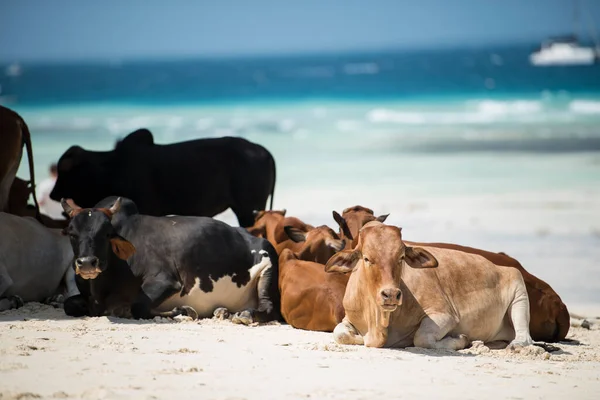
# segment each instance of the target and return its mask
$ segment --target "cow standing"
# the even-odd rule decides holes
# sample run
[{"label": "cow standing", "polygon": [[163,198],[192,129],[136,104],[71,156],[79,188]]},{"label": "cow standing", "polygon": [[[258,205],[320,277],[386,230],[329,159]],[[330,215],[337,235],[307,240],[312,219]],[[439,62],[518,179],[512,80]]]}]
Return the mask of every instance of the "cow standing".
[{"label": "cow standing", "polygon": [[264,209],[270,195],[272,208],[276,175],[274,158],[264,147],[241,138],[227,137],[195,140],[165,145],[155,144],[152,133],[146,129],[140,129],[130,134],[117,144],[114,151],[89,151],[77,146],[70,147],[61,157],[58,163],[58,178],[50,197],[55,200],[70,198],[77,204],[84,207],[92,207],[107,196],[123,196],[134,201],[141,213],[154,216],[174,215],[201,216],[213,216],[231,208],[236,215],[240,226],[249,228],[254,222],[253,210]]},{"label": "cow standing", "polygon": [[20,165],[24,144],[27,151],[34,204],[35,204],[36,216],[39,216],[39,206],[35,192],[35,182],[31,136],[27,125],[21,116],[12,110],[0,105],[0,211],[6,211],[8,203],[9,195],[12,184]]}]

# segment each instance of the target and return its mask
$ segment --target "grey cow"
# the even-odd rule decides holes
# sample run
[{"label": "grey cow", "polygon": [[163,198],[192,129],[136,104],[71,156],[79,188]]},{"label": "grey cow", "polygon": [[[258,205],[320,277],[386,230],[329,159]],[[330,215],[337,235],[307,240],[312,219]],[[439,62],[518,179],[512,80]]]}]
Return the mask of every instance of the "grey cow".
[{"label": "grey cow", "polygon": [[20,306],[21,301],[25,302],[34,301],[42,302],[46,299],[55,295],[64,278],[69,296],[79,294],[75,284],[73,268],[69,268],[73,258],[73,252],[68,238],[62,235],[59,229],[48,229],[31,217],[20,217],[5,213],[0,213],[0,311]]}]

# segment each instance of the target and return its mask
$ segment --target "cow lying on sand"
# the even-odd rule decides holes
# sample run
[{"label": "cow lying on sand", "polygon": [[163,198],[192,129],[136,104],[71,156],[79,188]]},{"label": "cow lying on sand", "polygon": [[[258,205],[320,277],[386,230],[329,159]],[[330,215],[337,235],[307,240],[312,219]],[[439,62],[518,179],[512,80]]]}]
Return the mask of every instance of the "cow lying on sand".
[{"label": "cow lying on sand", "polygon": [[467,347],[474,339],[486,342],[509,342],[513,346],[525,346],[533,343],[529,333],[529,301],[522,275],[517,269],[500,267],[481,256],[448,249],[411,247],[402,242],[401,229],[374,221],[368,223],[359,231],[357,248],[336,253],[327,263],[325,271],[347,273],[353,271],[349,279],[343,301],[346,317],[334,330],[334,338],[340,344],[358,344],[373,347],[416,347],[458,350]]},{"label": "cow lying on sand", "polygon": [[68,239],[61,235],[60,230],[50,229],[40,224],[37,220],[27,217],[20,217],[5,213],[0,213],[0,311],[21,306],[23,302],[28,302],[32,301],[43,302],[47,299],[62,293],[60,281],[64,281],[70,294],[77,294],[73,271],[69,267],[73,258],[73,252]]},{"label": "cow lying on sand", "polygon": [[279,260],[280,271],[279,280],[279,286],[281,293],[281,312],[286,322],[296,328],[310,330],[331,332],[344,316],[342,301],[348,277],[346,274],[329,274],[325,272],[324,265],[331,256],[344,248],[345,244],[332,229],[326,226],[321,226],[305,232],[289,227],[284,227],[289,237],[303,244],[299,252],[294,253],[289,249],[285,249],[281,252]]},{"label": "cow lying on sand", "polygon": [[73,316],[110,314],[144,319],[160,316],[188,315],[194,318],[212,316],[217,308],[221,316],[229,311],[236,313],[233,322],[249,324],[255,321],[266,321],[279,318],[278,263],[276,252],[266,240],[254,237],[241,228],[234,228],[222,222],[206,217],[156,217],[139,214],[132,200],[110,197],[89,209],[72,207],[62,200],[64,210],[71,218],[65,232],[70,238],[75,257],[74,267],[77,275],[77,282],[82,295],[65,300],[65,312]]},{"label": "cow lying on sand", "polygon": [[[568,333],[570,325],[570,319],[568,309],[559,296],[549,284],[528,272],[517,260],[503,253],[497,253],[460,245],[448,243],[427,243],[403,241],[407,245],[415,247],[430,247],[450,249],[482,256],[496,265],[510,267],[517,269],[521,272],[528,292],[530,307],[530,334],[534,340],[546,342],[557,342],[565,339]],[[352,249],[356,245],[359,230],[366,222],[378,220],[387,216],[375,217],[372,210],[361,206],[354,206],[346,209],[341,216],[334,211],[334,218],[340,226],[340,236],[353,243]]]}]

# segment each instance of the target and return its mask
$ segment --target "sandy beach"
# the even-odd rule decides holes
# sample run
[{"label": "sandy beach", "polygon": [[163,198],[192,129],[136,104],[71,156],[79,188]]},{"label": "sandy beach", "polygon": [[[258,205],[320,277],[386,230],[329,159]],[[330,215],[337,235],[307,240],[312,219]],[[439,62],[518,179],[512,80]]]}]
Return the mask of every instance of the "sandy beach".
[{"label": "sandy beach", "polygon": [[207,399],[261,399],[306,398],[329,399],[422,398],[474,399],[489,398],[516,399],[596,399],[600,388],[600,327],[597,320],[592,320],[591,330],[573,326],[568,336],[573,342],[556,344],[558,350],[551,353],[535,346],[518,353],[505,350],[491,350],[476,342],[472,348],[456,352],[418,349],[391,350],[339,345],[333,342],[331,334],[298,330],[278,323],[246,327],[233,324],[228,321],[206,320],[192,321],[184,317],[176,321],[163,319],[142,322],[115,318],[73,318],[65,316],[62,310],[30,302],[24,308],[0,313],[0,399],[61,398],[114,399],[200,398]]}]

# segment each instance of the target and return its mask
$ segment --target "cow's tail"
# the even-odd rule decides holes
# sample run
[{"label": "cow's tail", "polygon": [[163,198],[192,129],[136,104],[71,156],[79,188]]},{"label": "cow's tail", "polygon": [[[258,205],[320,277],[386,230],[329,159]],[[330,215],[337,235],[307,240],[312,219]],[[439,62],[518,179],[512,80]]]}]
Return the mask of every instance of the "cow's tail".
[{"label": "cow's tail", "polygon": [[25,145],[27,153],[30,173],[30,178],[32,190],[32,194],[36,211],[36,219],[42,223],[39,204],[37,198],[36,192],[35,177],[33,155],[32,145],[30,132],[27,125],[24,120],[20,117],[20,122],[22,125],[23,141]]},{"label": "cow's tail", "polygon": [[270,196],[270,210],[273,210],[274,194],[276,179],[276,166],[275,161],[273,157],[269,152],[270,159],[270,163],[272,168],[272,180]]}]

